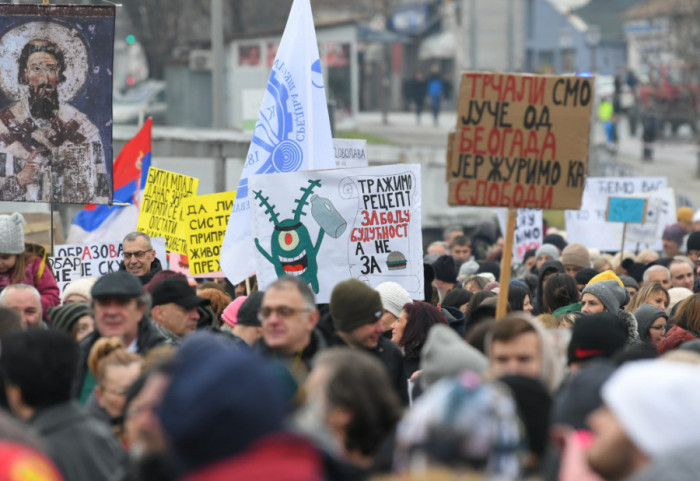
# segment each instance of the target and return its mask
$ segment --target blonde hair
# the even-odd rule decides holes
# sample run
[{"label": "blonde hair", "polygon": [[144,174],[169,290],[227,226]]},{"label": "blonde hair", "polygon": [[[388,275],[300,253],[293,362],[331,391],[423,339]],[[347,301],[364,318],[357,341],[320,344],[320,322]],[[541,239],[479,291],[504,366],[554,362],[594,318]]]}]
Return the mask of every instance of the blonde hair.
[{"label": "blonde hair", "polygon": [[100,385],[104,379],[107,367],[112,366],[128,366],[134,363],[142,363],[142,357],[138,354],[126,351],[126,347],[121,339],[117,337],[111,337],[107,338],[101,338],[97,340],[90,351],[88,358],[88,367],[90,371]]},{"label": "blonde hair", "polygon": [[639,307],[646,303],[648,299],[658,292],[662,292],[668,301],[667,306],[670,302],[670,296],[667,290],[657,281],[653,281],[645,284],[636,294],[625,308],[629,312],[634,313]]}]

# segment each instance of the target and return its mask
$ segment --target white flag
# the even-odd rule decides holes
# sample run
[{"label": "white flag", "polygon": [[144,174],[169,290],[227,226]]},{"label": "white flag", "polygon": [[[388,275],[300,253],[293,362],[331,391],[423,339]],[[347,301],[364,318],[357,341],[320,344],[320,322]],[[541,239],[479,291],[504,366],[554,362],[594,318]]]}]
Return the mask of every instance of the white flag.
[{"label": "white flag", "polygon": [[255,272],[255,247],[252,239],[250,209],[248,194],[248,179],[251,175],[272,173],[335,168],[335,158],[325,93],[310,0],[294,0],[272,69],[257,121],[223,242],[220,260],[221,267],[227,278],[236,285]]}]

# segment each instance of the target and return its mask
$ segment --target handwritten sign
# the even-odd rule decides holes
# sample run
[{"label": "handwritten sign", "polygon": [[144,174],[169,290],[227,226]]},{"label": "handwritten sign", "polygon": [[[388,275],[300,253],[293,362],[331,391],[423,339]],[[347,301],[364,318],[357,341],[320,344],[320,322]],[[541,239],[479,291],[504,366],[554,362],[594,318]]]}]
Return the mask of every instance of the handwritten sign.
[{"label": "handwritten sign", "polygon": [[608,197],[607,220],[609,222],[638,223],[644,223],[647,209],[647,199],[643,198],[625,197]]},{"label": "handwritten sign", "polygon": [[[577,210],[567,210],[565,219],[568,240],[571,244],[575,242],[604,251],[620,251],[623,225],[607,222],[606,210],[609,197],[621,197],[625,196],[644,197],[649,199],[647,216],[645,224],[633,224],[628,226],[625,249],[635,250],[639,241],[636,234],[640,228],[644,233],[646,247],[656,250],[662,250],[661,239],[664,226],[675,223],[675,201],[662,194],[667,185],[667,179],[663,177],[589,177],[586,182],[581,208]],[[652,229],[654,233],[649,235]]]},{"label": "handwritten sign", "polygon": [[329,302],[332,289],[340,281],[353,277],[375,286],[382,282],[393,281],[402,285],[413,299],[423,299],[420,166],[403,164],[368,168],[286,173],[251,177],[249,195],[252,217],[252,229],[256,247],[256,268],[259,287],[264,290],[271,282],[284,275],[295,275],[307,282],[315,293],[317,302]]},{"label": "handwritten sign", "polygon": [[450,205],[490,206],[559,209],[577,209],[581,204],[581,196],[584,188],[593,92],[593,85],[590,78],[570,76],[551,76],[472,72],[463,74],[460,92],[458,119],[448,170],[448,201]]},{"label": "handwritten sign", "polygon": [[[521,263],[526,252],[531,249],[536,249],[540,247],[544,236],[543,229],[543,220],[542,211],[538,209],[518,209],[512,249],[514,263]],[[501,231],[505,233],[507,209],[497,209],[497,215]]]},{"label": "handwritten sign", "polygon": [[180,225],[186,232],[183,237],[187,240],[187,252],[189,271],[191,275],[215,273],[220,271],[219,260],[221,247],[226,230],[230,213],[235,199],[236,191],[232,191],[192,197],[184,200],[182,205],[183,219]]},{"label": "handwritten sign", "polygon": [[368,165],[368,161],[366,147],[366,140],[362,139],[342,139],[334,138],[333,142],[336,160],[336,168],[342,168],[365,167]]},{"label": "handwritten sign", "polygon": [[[56,276],[61,294],[67,284],[82,277],[100,277],[111,272],[119,271],[119,266],[123,259],[123,250],[121,242],[97,242],[91,243],[60,244],[53,247],[55,255],[48,258],[52,270]],[[157,257],[165,270],[167,264],[165,238],[150,238]]]},{"label": "handwritten sign", "polygon": [[178,224],[181,219],[181,206],[184,199],[195,196],[198,188],[199,179],[151,167],[148,172],[148,176],[137,224],[137,230],[145,233],[152,237],[165,237],[168,251],[186,254],[186,239],[178,234]]}]

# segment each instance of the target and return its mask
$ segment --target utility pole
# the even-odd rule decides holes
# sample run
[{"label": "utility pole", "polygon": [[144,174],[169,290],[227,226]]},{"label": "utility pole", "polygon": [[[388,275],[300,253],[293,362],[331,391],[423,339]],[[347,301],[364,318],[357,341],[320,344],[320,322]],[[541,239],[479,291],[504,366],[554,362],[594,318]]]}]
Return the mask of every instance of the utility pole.
[{"label": "utility pole", "polygon": [[[224,73],[225,65],[224,46],[223,23],[223,5],[222,0],[211,0],[211,29],[212,61],[212,127],[215,129],[220,129],[224,127],[224,109],[225,105],[224,86]],[[214,160],[214,192],[226,192],[226,159],[221,151]]]}]

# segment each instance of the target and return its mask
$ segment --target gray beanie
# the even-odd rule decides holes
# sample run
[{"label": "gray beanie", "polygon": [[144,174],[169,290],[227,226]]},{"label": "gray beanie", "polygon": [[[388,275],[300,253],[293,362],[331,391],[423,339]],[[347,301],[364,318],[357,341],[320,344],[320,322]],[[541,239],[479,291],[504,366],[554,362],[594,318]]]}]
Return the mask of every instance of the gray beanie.
[{"label": "gray beanie", "polygon": [[620,308],[626,304],[629,298],[629,292],[615,280],[601,280],[588,285],[583,289],[582,294],[590,293],[598,298],[603,304],[608,312],[616,314]]},{"label": "gray beanie", "polygon": [[16,212],[10,215],[0,215],[0,254],[22,254],[25,250],[25,246],[23,226],[25,223],[23,216]]},{"label": "gray beanie", "polygon": [[430,329],[424,346],[421,353],[420,366],[422,372],[419,378],[422,388],[426,389],[444,377],[455,375],[466,370],[472,371],[481,374],[488,369],[488,360],[480,351],[468,344],[448,325],[436,324]]},{"label": "gray beanie", "polygon": [[375,289],[380,295],[383,308],[395,316],[398,317],[406,304],[413,302],[409,294],[403,286],[395,282],[387,281],[376,286]]},{"label": "gray beanie", "polygon": [[648,304],[642,304],[634,313],[635,318],[637,319],[638,327],[638,332],[641,340],[645,341],[649,333],[649,329],[656,319],[660,317],[669,318],[665,311],[656,306]]},{"label": "gray beanie", "polygon": [[552,244],[543,244],[536,250],[535,257],[536,260],[541,254],[545,254],[551,257],[551,260],[558,260],[560,254],[558,248]]}]

